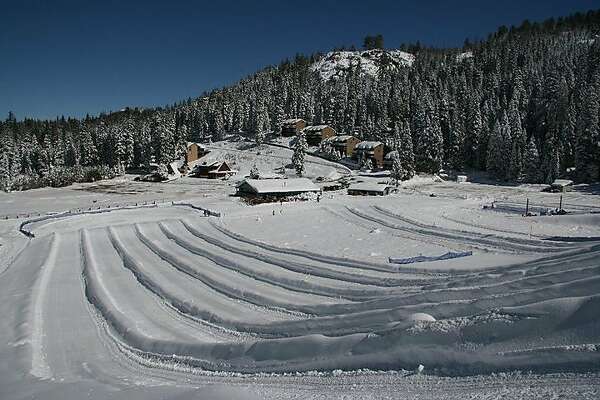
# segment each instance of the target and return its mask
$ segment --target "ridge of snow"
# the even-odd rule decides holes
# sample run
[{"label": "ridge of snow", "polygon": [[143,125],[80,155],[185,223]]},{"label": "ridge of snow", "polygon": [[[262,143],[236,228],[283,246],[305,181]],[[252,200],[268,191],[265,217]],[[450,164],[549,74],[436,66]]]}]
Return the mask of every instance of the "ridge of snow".
[{"label": "ridge of snow", "polygon": [[311,69],[319,73],[322,79],[327,80],[341,76],[351,67],[360,67],[362,73],[372,77],[376,77],[383,62],[390,68],[411,67],[415,59],[414,55],[409,53],[398,50],[391,50],[373,49],[375,50],[353,51],[335,51],[327,53],[324,57],[312,65]]}]

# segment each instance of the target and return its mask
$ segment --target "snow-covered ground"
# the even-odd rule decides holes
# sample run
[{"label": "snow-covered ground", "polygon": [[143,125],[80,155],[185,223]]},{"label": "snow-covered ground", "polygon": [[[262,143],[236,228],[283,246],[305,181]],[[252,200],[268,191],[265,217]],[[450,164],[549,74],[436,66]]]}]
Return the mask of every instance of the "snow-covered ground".
[{"label": "snow-covered ground", "polygon": [[[403,184],[398,193],[383,197],[352,197],[341,191],[325,193],[320,200],[248,206],[233,196],[234,185],[254,164],[265,173],[275,172],[291,158],[289,149],[215,143],[211,148],[240,172],[228,181],[184,178],[168,183],[141,183],[126,179],[0,195],[0,399],[43,398],[278,398],[361,398],[597,398],[600,393],[600,262],[600,200],[593,189],[563,194],[563,205],[570,215],[521,217],[527,197],[533,206],[556,207],[560,194],[542,193],[533,188],[439,182],[421,176]],[[438,256],[450,251],[471,251],[472,255],[450,260],[391,265],[387,257]],[[345,168],[317,158],[307,157],[308,177],[349,174]],[[210,217],[178,201],[221,212],[222,217]],[[34,221],[39,213],[70,211],[42,221]],[[20,227],[36,236],[32,239],[19,232]],[[376,182],[382,178],[355,177]]]}]

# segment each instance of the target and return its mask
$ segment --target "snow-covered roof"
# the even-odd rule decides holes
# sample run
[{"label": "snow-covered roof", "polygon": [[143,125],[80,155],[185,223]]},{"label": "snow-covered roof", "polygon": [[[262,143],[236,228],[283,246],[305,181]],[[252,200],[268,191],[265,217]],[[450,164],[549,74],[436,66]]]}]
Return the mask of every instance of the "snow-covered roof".
[{"label": "snow-covered roof", "polygon": [[378,141],[365,141],[361,142],[356,145],[356,149],[361,150],[372,150],[378,146],[383,145],[383,143]]},{"label": "snow-covered roof", "polygon": [[198,159],[191,163],[189,165],[192,170],[197,170],[203,168],[207,168],[211,171],[217,170],[225,164],[229,170],[233,171],[229,166],[226,161],[224,161],[221,157],[217,156],[211,156],[212,153],[209,153],[208,155]]},{"label": "snow-covered roof", "polygon": [[354,191],[352,190],[359,191],[370,192],[385,193],[386,189],[391,187],[390,185],[374,183],[375,182],[362,182],[360,183],[356,183],[349,186],[348,189],[350,191]]},{"label": "snow-covered roof", "polygon": [[266,172],[259,171],[259,177],[261,180],[268,179],[283,179],[283,177],[281,174]]},{"label": "snow-covered roof", "polygon": [[311,125],[313,126],[308,126],[304,128],[304,131],[307,132],[315,132],[320,131],[330,126],[328,125]]},{"label": "snow-covered roof", "polygon": [[196,160],[195,164],[201,166],[207,166],[219,164],[223,162],[223,159],[222,154],[216,151],[213,151]]},{"label": "snow-covered roof", "polygon": [[274,179],[266,180],[246,179],[240,183],[238,187],[245,186],[253,192],[257,194],[283,193],[317,192],[321,190],[309,179],[305,178],[294,178],[290,179]]},{"label": "snow-covered roof", "polygon": [[384,158],[386,160],[392,160],[396,157],[398,156],[398,151],[394,150],[387,153]]},{"label": "snow-covered roof", "polygon": [[333,136],[326,139],[325,140],[331,143],[341,143],[345,142],[351,138],[353,138],[353,136],[351,135],[336,135],[338,136]]},{"label": "snow-covered roof", "polygon": [[285,125],[291,124],[295,124],[299,122],[304,121],[303,119],[299,118],[294,118],[290,119],[287,119],[282,122]]},{"label": "snow-covered roof", "polygon": [[552,186],[559,186],[561,187],[573,185],[573,181],[572,180],[564,179],[556,179],[552,184]]},{"label": "snow-covered roof", "polygon": [[196,145],[201,148],[205,148],[206,147],[202,144],[201,143],[188,141],[187,144],[187,146],[188,148],[193,145]]}]

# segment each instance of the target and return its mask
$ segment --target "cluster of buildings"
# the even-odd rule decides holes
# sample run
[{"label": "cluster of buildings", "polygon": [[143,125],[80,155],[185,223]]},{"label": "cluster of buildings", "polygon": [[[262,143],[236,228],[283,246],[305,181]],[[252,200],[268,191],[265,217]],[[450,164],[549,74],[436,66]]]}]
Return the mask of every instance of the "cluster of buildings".
[{"label": "cluster of buildings", "polygon": [[[282,135],[287,136],[294,136],[301,132],[304,133],[307,143],[311,146],[316,146],[326,142],[341,156],[358,160],[370,158],[375,168],[383,168],[386,164],[386,158],[383,143],[376,141],[363,141],[351,135],[339,135],[330,125],[318,125],[308,126],[303,119],[290,119],[283,122]],[[290,178],[288,179],[245,179],[236,186],[237,195],[258,201],[271,201],[307,193],[320,193],[328,188],[321,188],[306,178]],[[188,142],[185,158],[178,165],[180,173],[196,177],[214,179],[229,177],[237,172],[230,167],[227,162],[217,156],[213,156],[208,148],[200,143]],[[348,193],[355,195],[386,195],[392,190],[391,186],[359,182],[348,186]]]},{"label": "cluster of buildings", "polygon": [[376,141],[362,141],[354,136],[343,134],[338,135],[334,128],[328,125],[316,125],[308,126],[305,120],[298,118],[284,120],[281,132],[283,136],[295,136],[303,131],[308,145],[313,146],[319,145],[322,143],[327,143],[342,157],[351,158],[355,160],[370,159],[374,168],[381,169],[391,167],[394,152],[388,150],[382,142]]}]

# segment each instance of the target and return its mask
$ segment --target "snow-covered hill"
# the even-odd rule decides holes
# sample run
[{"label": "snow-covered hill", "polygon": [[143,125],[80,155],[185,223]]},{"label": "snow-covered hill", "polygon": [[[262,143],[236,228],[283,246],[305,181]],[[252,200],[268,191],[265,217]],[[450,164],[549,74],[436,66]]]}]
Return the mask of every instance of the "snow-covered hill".
[{"label": "snow-covered hill", "polygon": [[313,64],[312,71],[318,71],[323,79],[327,80],[341,76],[352,67],[360,67],[361,73],[376,77],[381,67],[393,68],[410,67],[413,63],[415,58],[414,55],[398,50],[391,50],[373,49],[375,50],[355,51],[336,51],[330,52],[321,59]]},{"label": "snow-covered hill", "polygon": [[456,60],[457,62],[461,62],[461,61],[473,58],[473,52],[471,51],[465,51],[467,52],[463,52],[456,55]]}]

